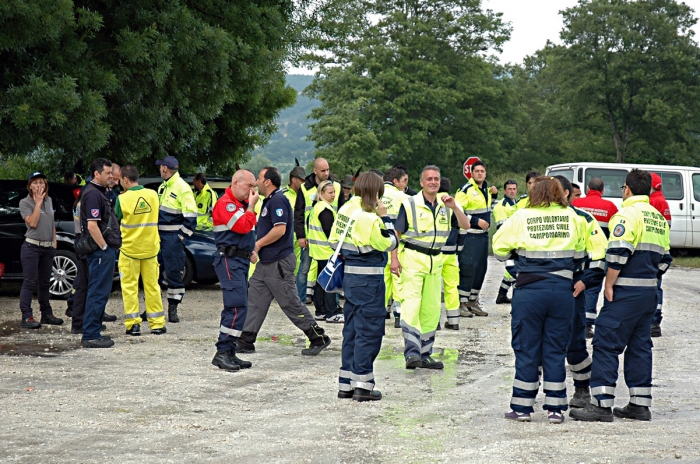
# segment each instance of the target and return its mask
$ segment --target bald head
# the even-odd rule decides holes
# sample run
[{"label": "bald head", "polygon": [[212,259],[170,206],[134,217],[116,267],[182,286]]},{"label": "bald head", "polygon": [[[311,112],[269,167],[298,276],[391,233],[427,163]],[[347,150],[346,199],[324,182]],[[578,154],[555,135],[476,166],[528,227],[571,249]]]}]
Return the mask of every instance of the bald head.
[{"label": "bald head", "polygon": [[328,179],[330,174],[328,162],[323,158],[317,158],[314,162],[313,171],[315,175],[317,184],[319,184],[324,181]]},{"label": "bald head", "polygon": [[256,184],[256,179],[252,172],[242,169],[235,172],[232,178],[231,190],[234,196],[240,201],[247,200],[251,190],[255,188]]}]

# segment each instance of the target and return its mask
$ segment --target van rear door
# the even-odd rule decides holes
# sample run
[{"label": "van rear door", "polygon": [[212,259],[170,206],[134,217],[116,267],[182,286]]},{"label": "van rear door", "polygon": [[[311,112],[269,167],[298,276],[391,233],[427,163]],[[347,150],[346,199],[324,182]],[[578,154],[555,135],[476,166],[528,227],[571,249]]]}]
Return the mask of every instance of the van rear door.
[{"label": "van rear door", "polygon": [[[692,187],[691,198],[691,220],[692,240],[691,238],[693,248],[700,248],[700,172],[689,172],[688,174],[691,178],[690,182]],[[672,221],[675,221],[675,217],[672,217]]]},{"label": "van rear door", "polygon": [[669,171],[662,169],[649,170],[659,175],[662,179],[662,191],[666,200],[669,205],[672,221],[670,237],[671,248],[677,248],[688,247],[692,246],[692,239],[691,235],[692,228],[690,211],[691,207],[689,195],[686,192],[685,185],[689,180],[684,178],[684,172],[678,171]]}]

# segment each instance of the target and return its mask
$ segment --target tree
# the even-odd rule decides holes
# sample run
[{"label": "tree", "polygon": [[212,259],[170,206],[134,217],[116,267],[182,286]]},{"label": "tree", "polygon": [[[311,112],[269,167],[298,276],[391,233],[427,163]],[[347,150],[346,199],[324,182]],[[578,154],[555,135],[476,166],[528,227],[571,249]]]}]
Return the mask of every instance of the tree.
[{"label": "tree", "polygon": [[468,156],[477,155],[496,164],[507,155],[514,140],[511,125],[505,123],[509,116],[509,88],[497,75],[500,71],[482,55],[488,49],[498,49],[508,38],[510,30],[494,12],[481,9],[481,0],[331,0],[312,16],[316,21],[313,29],[319,53],[305,58],[321,63],[321,71],[306,93],[321,101],[321,106],[313,110],[312,138],[317,146],[316,155],[327,158],[335,172],[346,173],[360,165],[384,168],[400,161],[416,173],[426,164],[436,164],[452,177],[461,176],[461,165]]},{"label": "tree", "polygon": [[700,51],[693,39],[692,27],[697,21],[688,5],[672,0],[579,0],[578,5],[563,11],[564,25],[561,35],[563,46],[550,47],[545,54],[548,78],[556,82],[559,92],[555,100],[560,107],[570,106],[577,130],[585,130],[597,135],[607,133],[608,147],[602,150],[618,162],[642,162],[692,164],[698,160],[700,125]]},{"label": "tree", "polygon": [[22,156],[37,149],[61,152],[64,165],[71,168],[79,159],[103,156],[152,168],[154,161],[169,153],[179,158],[183,168],[230,168],[255,146],[263,143],[275,129],[273,121],[280,109],[294,103],[295,91],[285,85],[283,63],[297,44],[292,19],[294,8],[293,0],[261,0],[235,3],[222,0],[119,1],[73,0],[12,0],[0,3],[0,60],[4,67],[0,79],[0,153]]}]

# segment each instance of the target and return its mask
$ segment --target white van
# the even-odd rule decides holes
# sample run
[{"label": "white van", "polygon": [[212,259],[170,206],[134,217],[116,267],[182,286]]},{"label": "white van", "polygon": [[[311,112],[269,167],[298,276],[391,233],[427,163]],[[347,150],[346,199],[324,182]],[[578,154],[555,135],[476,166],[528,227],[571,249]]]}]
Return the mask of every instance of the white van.
[{"label": "white van", "polygon": [[672,248],[700,248],[700,168],[683,166],[600,163],[585,162],[550,165],[546,170],[546,175],[563,175],[572,182],[580,186],[584,194],[589,181],[593,178],[597,177],[603,180],[605,187],[604,198],[614,202],[619,208],[622,202],[621,188],[624,184],[627,173],[634,167],[658,174],[662,179],[662,190],[670,208],[672,219],[672,224],[670,238]]}]

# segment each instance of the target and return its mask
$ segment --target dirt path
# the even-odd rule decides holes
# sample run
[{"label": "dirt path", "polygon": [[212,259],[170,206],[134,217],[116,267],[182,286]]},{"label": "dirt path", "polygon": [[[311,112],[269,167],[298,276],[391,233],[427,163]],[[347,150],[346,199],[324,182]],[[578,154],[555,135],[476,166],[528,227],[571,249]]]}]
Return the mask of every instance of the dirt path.
[{"label": "dirt path", "polygon": [[[336,399],[341,339],[341,326],[324,324],[334,343],[318,357],[301,357],[304,339],[278,309],[272,310],[263,328],[257,354],[242,357],[255,363],[253,369],[229,374],[211,366],[222,298],[216,285],[189,290],[182,306],[182,324],[170,324],[166,336],[124,336],[120,293],[113,293],[107,311],[121,317],[105,331],[117,342],[112,350],[87,350],[79,348],[79,336],[69,335],[69,324],[56,329],[20,330],[17,292],[3,288],[0,309],[0,462],[221,462],[231,457],[238,462],[567,462],[575,463],[700,461],[700,374],[693,367],[700,360],[698,286],[700,270],[672,269],[664,280],[665,302],[664,336],[655,340],[653,421],[648,423],[620,420],[608,424],[567,421],[561,425],[549,425],[540,408],[529,425],[502,420],[510,396],[514,359],[510,347],[509,306],[492,304],[503,272],[499,264],[491,260],[484,293],[488,318],[462,319],[462,331],[439,331],[436,345],[446,366],[444,372],[409,371],[404,368],[400,332],[389,321],[375,375],[384,400],[370,404]],[[628,397],[621,374],[616,405],[625,405]],[[62,315],[66,303],[54,302],[55,314]]]}]

